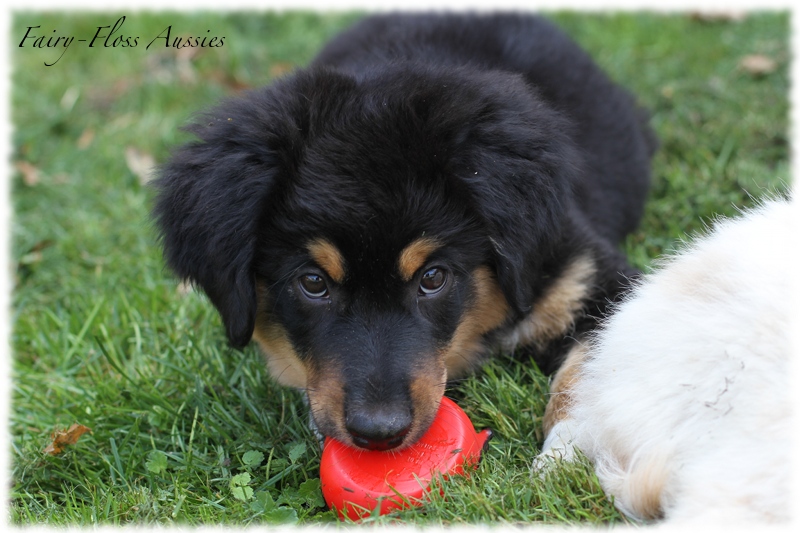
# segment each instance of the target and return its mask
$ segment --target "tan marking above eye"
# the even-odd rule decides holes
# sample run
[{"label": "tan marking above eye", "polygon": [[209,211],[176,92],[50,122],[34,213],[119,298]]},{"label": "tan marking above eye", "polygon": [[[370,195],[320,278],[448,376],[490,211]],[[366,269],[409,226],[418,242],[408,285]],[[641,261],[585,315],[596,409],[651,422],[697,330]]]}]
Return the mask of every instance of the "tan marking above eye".
[{"label": "tan marking above eye", "polygon": [[327,240],[321,238],[310,242],[306,247],[311,257],[327,274],[331,279],[337,283],[341,284],[345,278],[346,270],[346,264],[338,248]]},{"label": "tan marking above eye", "polygon": [[430,255],[430,254],[441,247],[441,243],[435,239],[426,237],[422,237],[414,241],[404,248],[399,255],[398,260],[398,270],[403,281],[408,282],[420,268],[424,266]]}]

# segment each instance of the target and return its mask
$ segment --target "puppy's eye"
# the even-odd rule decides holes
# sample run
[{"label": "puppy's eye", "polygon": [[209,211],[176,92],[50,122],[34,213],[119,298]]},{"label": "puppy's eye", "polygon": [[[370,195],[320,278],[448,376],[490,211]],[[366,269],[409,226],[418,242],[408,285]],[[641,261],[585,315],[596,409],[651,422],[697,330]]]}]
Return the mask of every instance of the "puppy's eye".
[{"label": "puppy's eye", "polygon": [[419,291],[420,295],[429,296],[433,295],[441,291],[444,286],[447,279],[447,271],[444,269],[439,267],[435,267],[424,272],[420,281]]},{"label": "puppy's eye", "polygon": [[328,293],[327,284],[322,276],[315,274],[305,274],[299,278],[299,283],[302,290],[306,296],[312,299],[317,299],[324,298]]}]

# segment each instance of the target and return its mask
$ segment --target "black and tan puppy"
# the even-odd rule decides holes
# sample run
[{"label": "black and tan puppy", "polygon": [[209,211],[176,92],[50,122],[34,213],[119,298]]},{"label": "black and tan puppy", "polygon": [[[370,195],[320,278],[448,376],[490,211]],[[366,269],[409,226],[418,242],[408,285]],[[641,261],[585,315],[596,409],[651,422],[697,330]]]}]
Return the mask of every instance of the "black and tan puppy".
[{"label": "black and tan puppy", "polygon": [[272,375],[281,383],[307,390],[314,423],[323,434],[369,449],[387,449],[413,443],[431,423],[447,382],[475,368],[493,347],[525,347],[546,373],[556,370],[577,337],[591,327],[626,284],[631,271],[616,246],[638,224],[648,185],[653,139],[631,96],[611,82],[581,49],[549,22],[535,16],[392,15],[368,18],[332,41],[308,68],[210,110],[188,128],[199,139],[177,150],[159,175],[156,214],[169,266],[204,290],[219,311],[232,344],[240,348],[254,338],[265,353]]}]

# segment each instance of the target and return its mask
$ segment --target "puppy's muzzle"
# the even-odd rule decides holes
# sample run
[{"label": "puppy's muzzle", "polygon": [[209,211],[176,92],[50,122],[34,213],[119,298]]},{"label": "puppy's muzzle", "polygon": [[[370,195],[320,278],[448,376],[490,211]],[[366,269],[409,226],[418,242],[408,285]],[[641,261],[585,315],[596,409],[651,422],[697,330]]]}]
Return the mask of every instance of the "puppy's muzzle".
[{"label": "puppy's muzzle", "polygon": [[348,409],[345,416],[345,426],[355,444],[361,448],[384,451],[400,446],[410,431],[413,420],[413,414],[406,405],[382,405],[360,408]]}]

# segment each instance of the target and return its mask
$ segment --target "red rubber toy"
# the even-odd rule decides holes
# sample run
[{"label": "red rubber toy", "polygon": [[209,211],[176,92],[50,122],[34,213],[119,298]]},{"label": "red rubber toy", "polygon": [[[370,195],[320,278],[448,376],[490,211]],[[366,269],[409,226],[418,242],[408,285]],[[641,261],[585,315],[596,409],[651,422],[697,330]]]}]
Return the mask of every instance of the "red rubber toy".
[{"label": "red rubber toy", "polygon": [[347,446],[330,438],[326,439],[321,460],[320,473],[323,496],[330,507],[336,509],[341,519],[347,517],[355,521],[372,514],[379,505],[379,514],[386,514],[394,510],[420,504],[432,478],[440,472],[443,476],[466,474],[465,465],[473,469],[477,464],[481,454],[491,436],[489,428],[477,433],[467,415],[450,399],[443,397],[436,416],[429,430],[414,444],[399,451],[371,451]]}]

